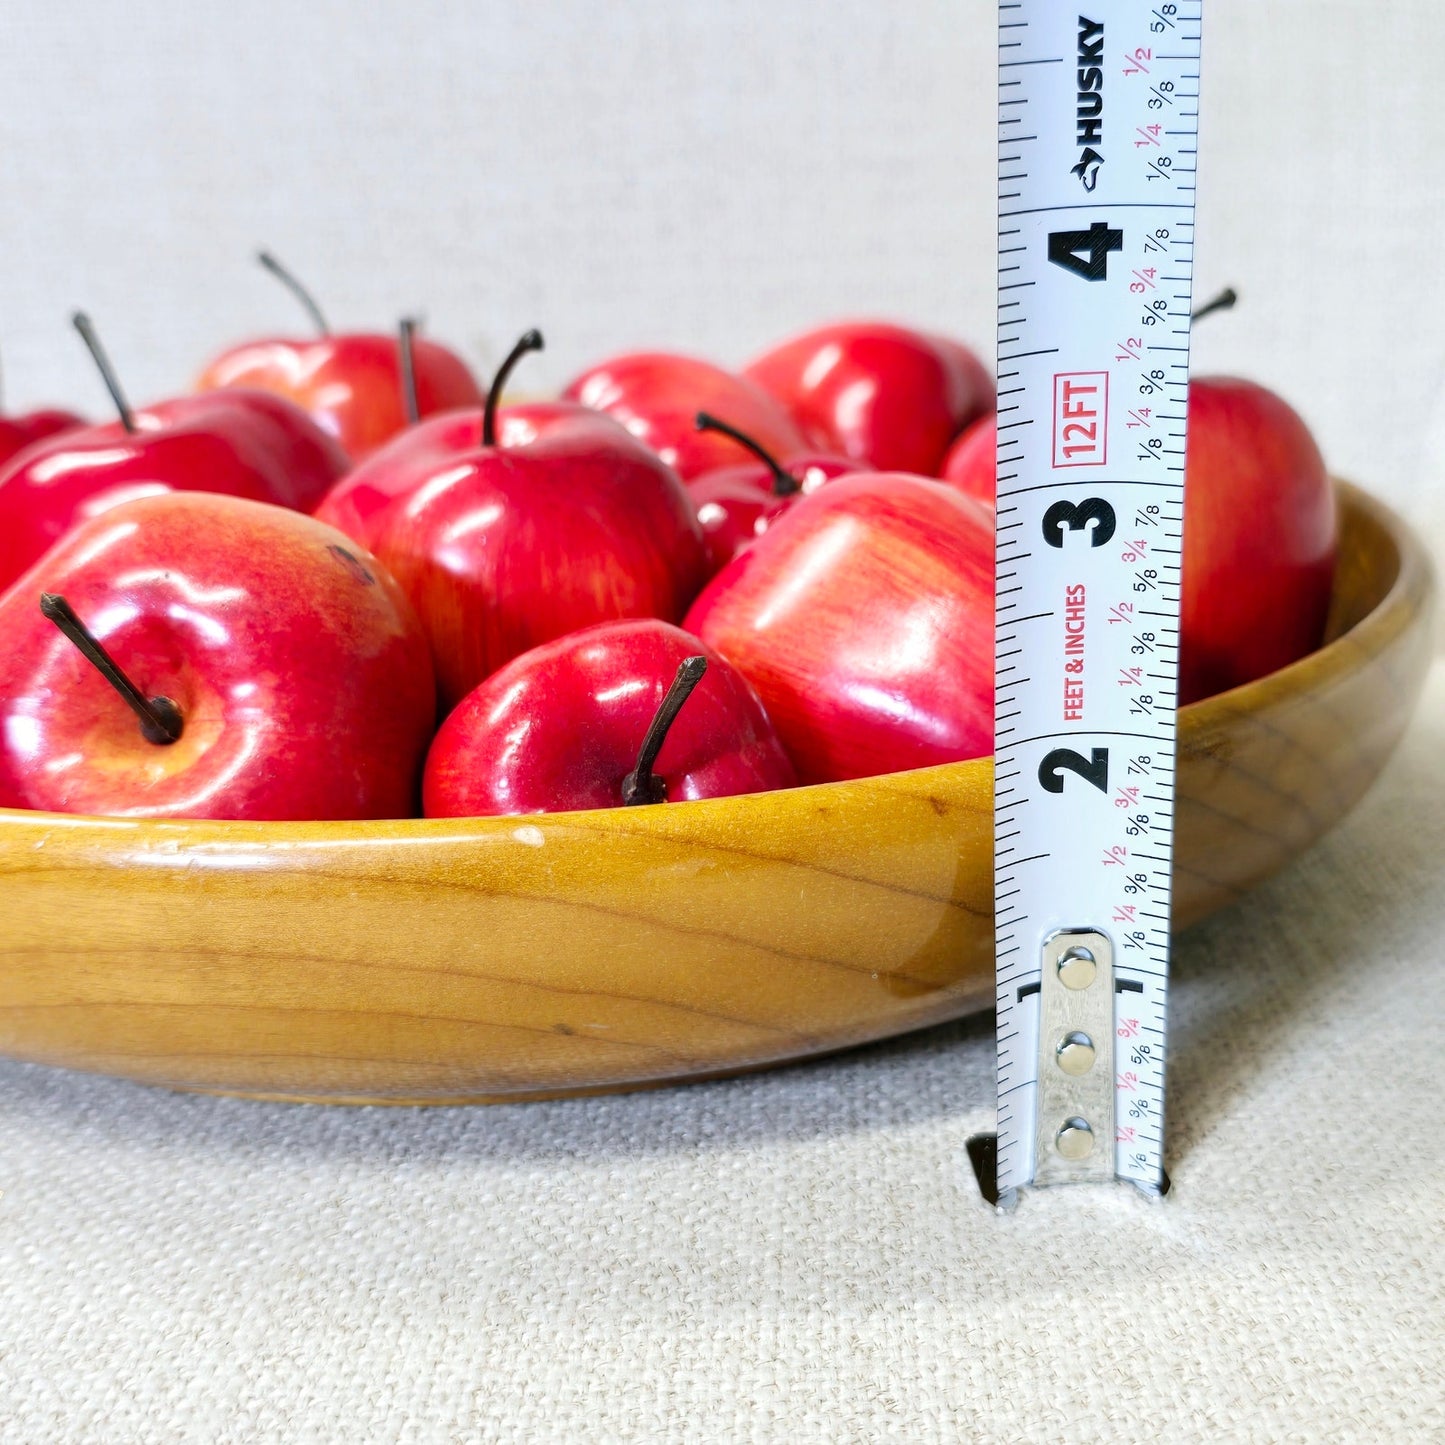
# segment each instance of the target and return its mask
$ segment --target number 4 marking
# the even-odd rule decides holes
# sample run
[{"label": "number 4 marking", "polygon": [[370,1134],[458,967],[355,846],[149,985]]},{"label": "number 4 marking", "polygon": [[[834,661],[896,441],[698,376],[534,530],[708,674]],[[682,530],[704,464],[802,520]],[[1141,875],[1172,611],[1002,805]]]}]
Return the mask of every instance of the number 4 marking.
[{"label": "number 4 marking", "polygon": [[1123,230],[1110,228],[1105,221],[1094,221],[1089,230],[1070,230],[1048,233],[1048,260],[1089,281],[1107,280],[1107,259],[1110,252],[1123,250]]}]

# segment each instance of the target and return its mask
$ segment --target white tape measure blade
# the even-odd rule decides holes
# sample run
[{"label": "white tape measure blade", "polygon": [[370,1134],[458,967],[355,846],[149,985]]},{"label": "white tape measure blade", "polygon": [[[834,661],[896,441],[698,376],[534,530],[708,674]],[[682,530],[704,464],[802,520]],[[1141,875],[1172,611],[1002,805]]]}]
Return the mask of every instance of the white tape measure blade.
[{"label": "white tape measure blade", "polygon": [[1034,0],[1000,5],[998,421],[995,876],[999,1050],[998,1187],[1118,1177],[1156,1188],[1163,1176],[1163,1111],[1184,478],[1201,4],[1115,0],[1069,9]]}]

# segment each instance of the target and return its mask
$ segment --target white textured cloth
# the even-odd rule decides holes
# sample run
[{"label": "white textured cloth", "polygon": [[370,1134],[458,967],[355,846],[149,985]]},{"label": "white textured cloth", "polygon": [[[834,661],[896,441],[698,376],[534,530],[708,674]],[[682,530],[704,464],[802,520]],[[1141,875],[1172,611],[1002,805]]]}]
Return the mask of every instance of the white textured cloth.
[{"label": "white textured cloth", "polygon": [[1158,1204],[1118,1189],[1043,1191],[1000,1218],[978,1200],[964,1143],[992,1122],[992,1020],[976,1019],[818,1063],[733,1081],[621,1097],[483,1109],[323,1109],[190,1097],[32,1067],[0,1066],[0,1440],[17,1442],[762,1441],[1438,1441],[1445,1438],[1445,1167],[1441,1115],[1445,821],[1445,664],[1439,665],[1402,753],[1356,815],[1288,872],[1178,946],[1170,1080],[1172,1195]]},{"label": "white textured cloth", "polygon": [[[66,401],[101,414],[109,403],[65,317],[78,305],[90,309],[137,403],[182,389],[219,348],[256,334],[306,332],[296,302],[251,260],[257,245],[271,246],[310,283],[336,327],[386,329],[411,312],[488,374],[526,327],[540,326],[549,345],[515,376],[520,392],[558,386],[602,357],[642,345],[688,350],[736,364],[789,332],[843,314],[883,314],[952,331],[991,352],[996,304],[996,0],[526,0],[149,0],[6,0],[1,21],[0,337],[8,405]],[[1364,483],[1420,523],[1445,562],[1445,185],[1445,107],[1439,103],[1445,4],[1426,0],[1205,0],[1195,290],[1201,300],[1232,284],[1242,303],[1195,332],[1195,371],[1245,374],[1281,391],[1310,423],[1333,470]]]}]

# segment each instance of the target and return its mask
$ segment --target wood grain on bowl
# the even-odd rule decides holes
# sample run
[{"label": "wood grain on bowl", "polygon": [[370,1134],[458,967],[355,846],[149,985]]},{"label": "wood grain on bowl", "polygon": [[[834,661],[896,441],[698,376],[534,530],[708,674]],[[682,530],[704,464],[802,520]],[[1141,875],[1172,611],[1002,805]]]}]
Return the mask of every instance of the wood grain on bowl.
[{"label": "wood grain on bowl", "polygon": [[[513,1099],[635,1087],[755,1068],[861,1043],[992,1005],[991,763],[988,759],[884,777],[698,803],[524,818],[337,824],[139,822],[0,811],[0,1053],[182,1088],[334,1102],[454,1102]],[[1422,548],[1389,510],[1342,483],[1343,543],[1329,645],[1295,665],[1181,713],[1176,910],[1182,926],[1237,897],[1309,846],[1357,801],[1400,738],[1429,663],[1433,578]]]}]

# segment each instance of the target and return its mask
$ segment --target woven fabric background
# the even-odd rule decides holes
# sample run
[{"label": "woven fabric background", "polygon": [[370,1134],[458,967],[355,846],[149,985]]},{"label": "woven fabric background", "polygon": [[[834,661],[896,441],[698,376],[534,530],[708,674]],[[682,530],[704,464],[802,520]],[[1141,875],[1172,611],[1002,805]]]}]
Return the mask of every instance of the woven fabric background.
[{"label": "woven fabric background", "polygon": [[992,1124],[993,1023],[975,1019],[831,1060],[741,1080],[614,1098],[466,1110],[328,1110],[193,1097],[0,1063],[0,1441],[17,1442],[641,1441],[1288,1441],[1433,1442],[1445,1437],[1445,1162],[1439,1113],[1445,907],[1445,664],[1439,665],[1403,753],[1352,820],[1284,875],[1179,941],[1172,1020],[1170,1197],[1158,1204],[1119,1190],[1042,1192],[1002,1219],[980,1202],[964,1153],[968,1137]]},{"label": "woven fabric background", "polygon": [[[530,0],[525,5],[446,0],[167,0],[125,8],[94,0],[9,0],[0,19],[0,346],[14,403],[64,398],[101,413],[108,402],[65,318],[79,304],[91,310],[138,400],[181,388],[222,345],[260,333],[306,329],[294,302],[250,260],[258,244],[272,246],[312,283],[337,324],[387,329],[413,309],[487,373],[526,326],[542,326],[550,348],[516,382],[540,390],[623,348],[663,344],[737,363],[789,331],[842,313],[882,313],[954,330],[992,353],[995,296],[995,20],[991,0],[724,0]],[[1237,371],[1278,387],[1314,426],[1331,466],[1393,499],[1445,548],[1445,169],[1445,109],[1438,103],[1445,9],[1434,0],[1206,0],[1196,294],[1236,285],[1244,304],[1195,334],[1195,371]]]},{"label": "woven fabric background", "polygon": [[[380,1441],[1435,1441],[1445,1438],[1445,1152],[1439,1115],[1445,921],[1445,671],[1438,668],[1415,730],[1387,777],[1347,825],[1279,879],[1179,942],[1171,1078],[1172,1196],[1158,1206],[1121,1191],[1043,1193],[1001,1220],[977,1200],[963,1145],[992,1120],[992,1024],[982,1018],[790,1071],[652,1094],[485,1110],[327,1111],[181,1096],[0,1063],[0,1442]],[[166,0],[140,7],[11,0],[0,21],[0,336],[10,403],[104,401],[64,317],[79,303],[95,314],[138,399],[179,387],[221,343],[298,323],[289,301],[247,259],[268,243],[311,279],[339,323],[384,326],[415,306],[484,369],[531,323],[549,333],[532,384],[553,385],[608,350],[657,343],[739,360],[778,334],[834,313],[873,311],[949,327],[990,347],[993,298],[993,6],[973,0],[485,4],[453,0]],[[1439,544],[1445,532],[1445,198],[1439,81],[1445,12],[1434,0],[1207,0],[1197,292],[1235,283],[1245,303],[1197,332],[1197,369],[1242,371],[1278,386],[1312,422],[1333,465],[1391,499]]]}]

